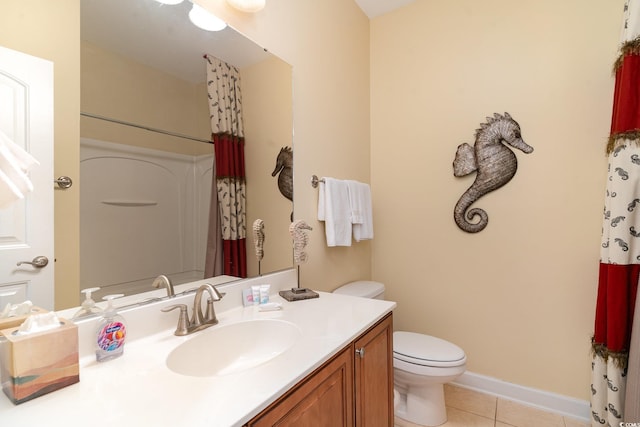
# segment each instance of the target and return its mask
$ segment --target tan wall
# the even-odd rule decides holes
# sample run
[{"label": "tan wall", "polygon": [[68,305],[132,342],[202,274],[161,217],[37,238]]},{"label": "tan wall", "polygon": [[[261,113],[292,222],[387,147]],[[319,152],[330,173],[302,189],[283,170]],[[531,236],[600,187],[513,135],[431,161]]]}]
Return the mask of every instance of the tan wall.
[{"label": "tan wall", "polygon": [[77,262],[79,251],[79,186],[76,179],[79,171],[79,156],[80,50],[79,36],[80,0],[61,0],[53,2],[49,0],[4,0],[1,5],[0,22],[0,45],[32,55],[50,60],[54,63],[54,176],[68,175],[75,180],[75,185],[68,190],[55,190],[55,282],[66,286],[56,286],[55,299],[56,308],[77,305],[79,285],[79,266]]},{"label": "tan wall", "polygon": [[293,70],[294,176],[295,198],[295,219],[304,219],[313,227],[308,248],[309,262],[301,266],[301,285],[322,290],[331,290],[348,281],[371,277],[371,242],[358,243],[349,248],[327,248],[324,236],[324,224],[317,221],[317,190],[310,186],[311,174],[354,179],[368,182],[370,178],[369,119],[369,20],[353,1],[337,0],[310,1],[288,0],[270,0],[264,10],[256,14],[244,14],[227,7],[222,0],[196,0],[197,3],[215,12],[232,26],[291,65]]},{"label": "tan wall", "polygon": [[[611,67],[616,54],[623,1],[553,1],[463,0],[459,1],[420,1],[371,21],[371,70],[372,176],[376,238],[373,253],[373,278],[386,283],[389,298],[398,301],[395,328],[437,335],[461,346],[468,353],[468,370],[511,382],[588,400],[590,365],[589,343],[592,331],[599,257],[599,243],[606,168],[604,150],[609,127],[613,85]],[[488,115],[507,111],[521,124],[523,139],[536,150],[528,156],[517,150],[519,165],[515,178],[504,187],[483,198],[475,205],[488,211],[489,227],[476,235],[461,231],[453,221],[453,206],[475,177],[454,178],[452,164],[458,143],[474,143],[474,132]]]},{"label": "tan wall", "polygon": [[[211,132],[205,84],[190,83],[84,41],[81,44],[81,112],[88,113],[150,127],[206,140],[210,139]],[[174,137],[87,117],[81,117],[81,136],[86,137],[190,155],[211,154],[214,147],[205,143]]]},{"label": "tan wall", "polygon": [[[291,147],[293,139],[292,130],[293,125],[292,96],[292,70],[290,65],[274,57],[240,70],[243,105],[245,140],[245,159],[247,187],[247,269],[249,278],[258,275],[259,269],[261,274],[289,268],[293,265],[291,240],[288,230],[294,205],[280,193],[277,183],[278,177],[272,177],[278,155],[282,147]],[[258,218],[263,220],[265,229],[264,254],[259,266],[256,256],[252,228],[253,222]]]}]

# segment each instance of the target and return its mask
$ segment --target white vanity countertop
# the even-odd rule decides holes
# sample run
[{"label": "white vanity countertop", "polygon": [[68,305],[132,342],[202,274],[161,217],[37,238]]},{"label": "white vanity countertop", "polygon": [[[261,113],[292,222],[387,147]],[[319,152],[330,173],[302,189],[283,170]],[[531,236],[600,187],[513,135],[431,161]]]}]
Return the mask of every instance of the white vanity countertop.
[{"label": "white vanity countertop", "polygon": [[[123,357],[102,363],[95,362],[95,356],[80,357],[80,382],[16,406],[2,392],[0,398],[0,426],[25,426],[38,425],[71,427],[83,425],[100,426],[202,426],[213,427],[242,426],[285,392],[395,308],[394,302],[360,298],[321,292],[319,298],[289,303],[277,295],[271,295],[271,302],[282,302],[283,310],[258,312],[258,307],[234,307],[218,313],[219,324],[186,337],[178,337],[172,334],[176,327],[126,343]],[[300,328],[302,335],[290,349],[266,363],[242,372],[223,376],[203,377],[184,376],[167,369],[165,362],[168,354],[181,343],[222,326],[254,319],[278,319],[292,322]],[[177,322],[177,310],[169,315]]]}]

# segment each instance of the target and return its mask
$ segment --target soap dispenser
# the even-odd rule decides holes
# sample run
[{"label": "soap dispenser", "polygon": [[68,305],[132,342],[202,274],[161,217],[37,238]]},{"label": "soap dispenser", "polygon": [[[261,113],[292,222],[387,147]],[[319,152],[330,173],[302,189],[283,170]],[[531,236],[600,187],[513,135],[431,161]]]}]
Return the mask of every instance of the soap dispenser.
[{"label": "soap dispenser", "polygon": [[99,362],[107,361],[118,357],[123,354],[124,346],[126,335],[126,328],[124,318],[117,313],[112,303],[113,299],[118,298],[123,296],[123,294],[117,294],[113,295],[108,295],[102,298],[107,301],[107,306],[104,312],[103,318],[99,323],[96,340],[96,360]]},{"label": "soap dispenser", "polygon": [[97,287],[94,287],[81,290],[81,293],[85,294],[85,298],[81,305],[81,309],[76,312],[72,318],[73,319],[94,314],[99,314],[103,312],[101,308],[95,305],[95,301],[91,297],[92,292],[98,291],[101,288]]}]

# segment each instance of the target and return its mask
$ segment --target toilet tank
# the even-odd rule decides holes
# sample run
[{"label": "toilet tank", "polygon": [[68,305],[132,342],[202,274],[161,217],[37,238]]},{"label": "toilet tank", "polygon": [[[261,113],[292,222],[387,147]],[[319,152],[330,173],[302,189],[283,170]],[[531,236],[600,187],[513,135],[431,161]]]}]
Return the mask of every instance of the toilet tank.
[{"label": "toilet tank", "polygon": [[384,300],[384,295],[385,287],[383,283],[372,281],[354,281],[341,286],[333,291],[333,293],[360,297]]}]

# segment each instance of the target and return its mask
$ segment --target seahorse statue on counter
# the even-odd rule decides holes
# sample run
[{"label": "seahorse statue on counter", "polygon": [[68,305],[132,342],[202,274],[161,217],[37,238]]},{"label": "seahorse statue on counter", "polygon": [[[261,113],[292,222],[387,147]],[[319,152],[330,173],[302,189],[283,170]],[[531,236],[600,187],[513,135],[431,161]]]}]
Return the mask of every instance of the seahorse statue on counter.
[{"label": "seahorse statue on counter", "polygon": [[[470,233],[476,233],[483,230],[488,225],[488,215],[484,210],[479,208],[469,209],[480,197],[505,185],[512,179],[517,170],[517,159],[514,153],[506,144],[519,149],[527,154],[533,152],[533,148],[523,141],[519,124],[505,111],[504,117],[496,112],[493,117],[486,117],[486,123],[481,123],[480,128],[476,130],[474,147],[464,143],[458,146],[453,164],[454,176],[461,177],[476,171],[476,179],[460,198],[454,209],[454,219],[459,228]],[[472,222],[477,216],[480,221]]]},{"label": "seahorse statue on counter", "polygon": [[305,263],[308,259],[308,255],[304,250],[308,243],[309,239],[308,234],[303,230],[313,230],[304,220],[295,220],[289,227],[289,231],[293,241],[294,258],[294,262],[297,264]]}]

